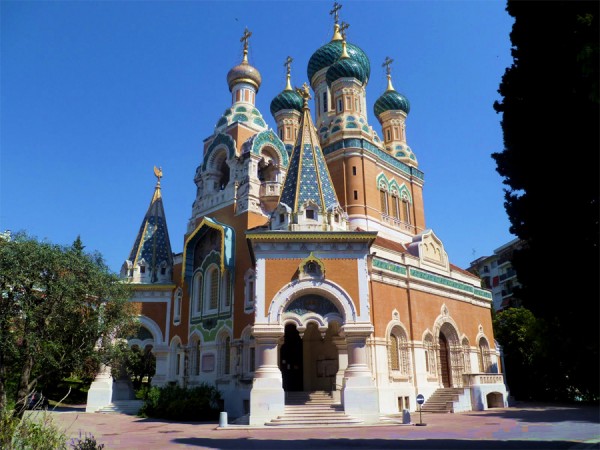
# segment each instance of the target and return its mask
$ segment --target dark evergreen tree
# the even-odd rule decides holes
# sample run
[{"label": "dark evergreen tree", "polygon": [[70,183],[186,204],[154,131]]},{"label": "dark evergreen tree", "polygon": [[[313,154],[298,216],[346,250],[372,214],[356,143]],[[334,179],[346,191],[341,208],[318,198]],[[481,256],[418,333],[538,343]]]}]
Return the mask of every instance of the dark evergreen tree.
[{"label": "dark evergreen tree", "polygon": [[504,151],[492,154],[506,186],[505,205],[511,224],[510,231],[527,243],[526,248],[515,253],[513,264],[522,287],[517,294],[525,306],[544,322],[547,331],[543,337],[546,356],[539,372],[546,375],[544,398],[550,400],[597,400],[599,391],[599,254],[598,250],[599,222],[599,61],[598,57],[599,39],[598,16],[600,3],[596,1],[509,1],[506,10],[515,20],[511,34],[513,65],[506,70],[499,88],[502,100],[493,106],[502,116]]}]

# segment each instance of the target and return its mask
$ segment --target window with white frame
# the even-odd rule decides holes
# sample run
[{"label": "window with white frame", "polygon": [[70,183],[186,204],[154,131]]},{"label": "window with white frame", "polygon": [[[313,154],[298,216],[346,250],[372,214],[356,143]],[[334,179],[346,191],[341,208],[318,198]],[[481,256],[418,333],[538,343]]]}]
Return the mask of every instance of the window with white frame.
[{"label": "window with white frame", "polygon": [[223,285],[221,291],[223,293],[222,304],[222,309],[227,310],[230,308],[231,300],[231,293],[232,287],[228,269],[223,272],[222,283]]},{"label": "window with white frame", "polygon": [[246,273],[244,277],[245,284],[244,295],[244,309],[248,311],[249,310],[253,310],[254,306],[255,292],[255,272],[250,268]]},{"label": "window with white frame", "polygon": [[220,276],[219,269],[215,263],[209,266],[204,275],[204,287],[203,291],[204,309],[204,313],[212,313],[218,310],[219,303],[220,281]]},{"label": "window with white frame", "polygon": [[222,340],[219,346],[219,375],[230,375],[231,357],[231,340],[229,336],[225,336]]},{"label": "window with white frame", "polygon": [[193,297],[192,306],[192,315],[198,315],[201,311],[203,287],[203,277],[201,272],[197,272],[194,277],[193,287],[193,291],[192,293]]},{"label": "window with white frame", "polygon": [[178,288],[175,294],[174,299],[174,305],[173,322],[177,324],[179,323],[181,319],[182,299],[183,293],[181,289],[182,288]]},{"label": "window with white frame", "polygon": [[433,341],[433,337],[429,333],[425,338],[423,343],[425,354],[425,359],[426,371],[429,376],[436,376],[436,362],[435,364],[436,359],[435,350]]},{"label": "window with white frame", "polygon": [[410,372],[410,358],[407,338],[405,331],[398,327],[395,327],[390,335],[390,360],[391,370],[399,372],[400,375],[405,376],[409,376]]}]

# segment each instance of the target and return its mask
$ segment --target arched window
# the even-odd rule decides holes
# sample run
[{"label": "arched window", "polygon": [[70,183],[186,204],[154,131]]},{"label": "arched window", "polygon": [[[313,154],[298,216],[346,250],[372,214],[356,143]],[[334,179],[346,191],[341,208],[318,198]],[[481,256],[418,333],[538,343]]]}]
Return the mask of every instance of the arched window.
[{"label": "arched window", "polygon": [[252,311],[254,306],[255,290],[255,274],[253,270],[249,269],[246,273],[244,277],[245,284],[244,295],[244,307],[245,311]]},{"label": "arched window", "polygon": [[197,272],[194,277],[193,290],[192,315],[200,314],[201,311],[202,297],[203,290],[202,285],[203,277],[201,272]]},{"label": "arched window", "polygon": [[463,351],[464,357],[464,373],[471,373],[472,368],[471,365],[471,351],[470,347],[469,342],[465,337],[462,342]]},{"label": "arched window", "polygon": [[391,197],[392,201],[392,215],[395,219],[400,220],[400,214],[399,199],[396,193],[393,193]]},{"label": "arched window", "polygon": [[194,336],[191,343],[190,358],[191,375],[196,377],[200,375],[201,349],[200,341],[198,337]]},{"label": "arched window", "polygon": [[390,335],[390,356],[391,370],[399,372],[401,376],[410,376],[410,358],[407,338],[404,330],[399,327],[395,327]]},{"label": "arched window", "polygon": [[181,288],[178,288],[175,294],[174,301],[174,311],[173,322],[175,323],[179,323],[181,319],[182,297],[183,294]]},{"label": "arched window", "polygon": [[231,302],[231,291],[232,289],[229,271],[226,270],[223,274],[222,281],[223,285],[222,290],[223,295],[222,302],[222,306],[225,310],[229,309]]},{"label": "arched window", "polygon": [[380,187],[380,203],[381,213],[385,215],[388,215],[388,194],[386,190]]},{"label": "arched window", "polygon": [[402,221],[408,224],[412,224],[411,223],[410,202],[407,196],[403,196],[402,201]]},{"label": "arched window", "polygon": [[231,341],[229,336],[226,336],[221,342],[220,346],[219,359],[219,371],[220,375],[230,375],[231,357]]},{"label": "arched window", "polygon": [[490,354],[489,344],[487,340],[482,336],[479,341],[479,349],[478,353],[479,367],[480,372],[487,373],[491,367]]},{"label": "arched window", "polygon": [[219,305],[219,289],[220,279],[219,268],[213,264],[208,269],[205,273],[204,294],[204,304],[205,302],[204,312],[216,312]]},{"label": "arched window", "polygon": [[436,358],[434,346],[433,337],[429,333],[425,338],[423,344],[424,345],[425,357],[426,371],[429,376],[436,376]]}]

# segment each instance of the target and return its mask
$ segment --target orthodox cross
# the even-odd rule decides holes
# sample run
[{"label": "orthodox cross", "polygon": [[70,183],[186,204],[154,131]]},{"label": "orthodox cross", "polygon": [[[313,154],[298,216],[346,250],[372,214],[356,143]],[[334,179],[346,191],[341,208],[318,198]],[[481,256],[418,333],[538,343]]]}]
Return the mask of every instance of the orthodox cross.
[{"label": "orthodox cross", "polygon": [[290,74],[291,70],[291,62],[294,60],[289,56],[288,56],[284,64],[284,66],[286,66],[288,76]]},{"label": "orthodox cross", "polygon": [[339,19],[338,11],[342,8],[342,5],[341,5],[336,2],[334,2],[334,4],[333,9],[329,12],[331,13],[329,14],[334,16],[334,23],[337,24]]},{"label": "orthodox cross", "polygon": [[154,166],[154,174],[157,178],[157,185],[160,186],[160,180],[163,176],[162,168]]},{"label": "orthodox cross", "polygon": [[246,27],[243,35],[241,39],[240,38],[240,42],[244,42],[244,50],[247,51],[248,47],[248,42],[249,38],[252,34],[253,33],[249,31],[247,27]]},{"label": "orthodox cross", "polygon": [[346,34],[345,30],[349,27],[349,24],[343,21],[342,22],[340,27],[340,31],[342,35],[343,40],[347,39],[346,38]]},{"label": "orthodox cross", "polygon": [[391,70],[390,66],[393,61],[394,60],[388,57],[390,56],[386,56],[386,58],[383,64],[382,63],[382,67],[386,67],[386,74],[389,75],[391,74]]}]

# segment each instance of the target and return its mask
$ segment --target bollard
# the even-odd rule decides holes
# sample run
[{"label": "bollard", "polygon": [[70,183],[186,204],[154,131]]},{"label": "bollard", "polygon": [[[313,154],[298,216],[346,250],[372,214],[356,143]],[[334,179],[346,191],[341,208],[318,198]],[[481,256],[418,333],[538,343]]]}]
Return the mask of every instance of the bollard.
[{"label": "bollard", "polygon": [[403,412],[402,419],[402,423],[405,424],[409,424],[411,423],[411,419],[410,412],[408,409],[404,409]]},{"label": "bollard", "polygon": [[219,427],[226,427],[228,424],[227,412],[220,412],[219,421]]}]

